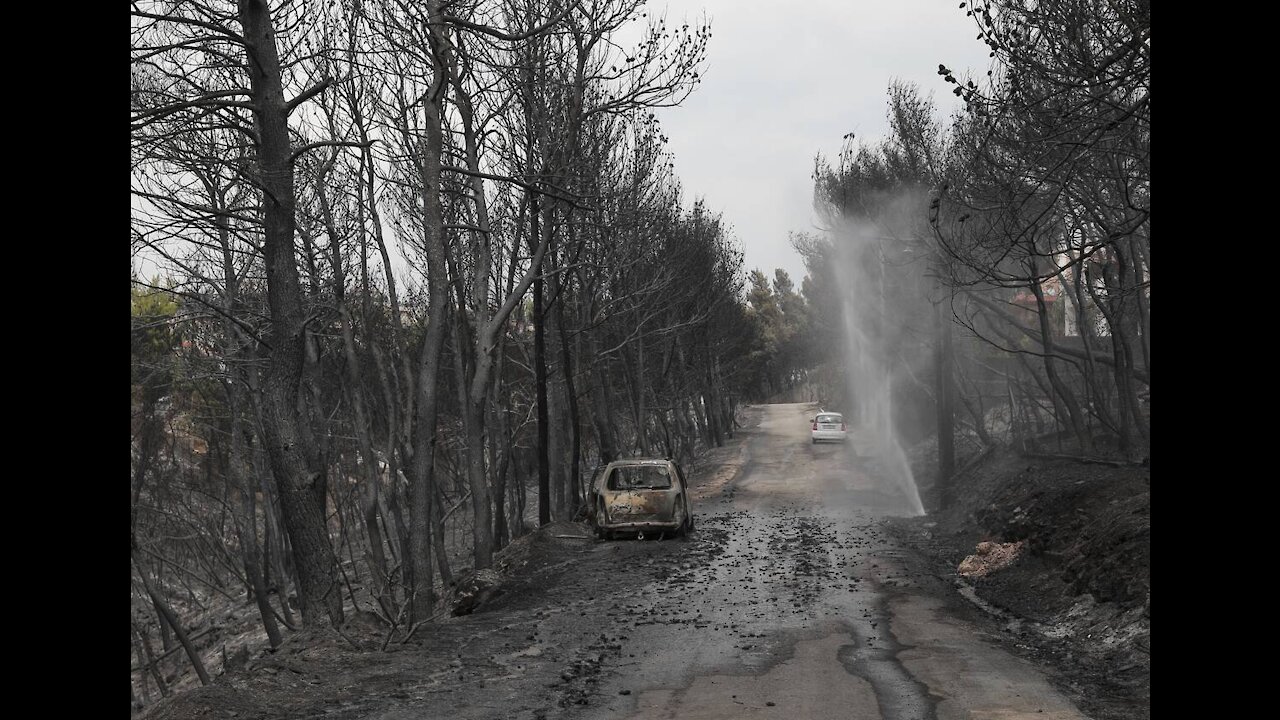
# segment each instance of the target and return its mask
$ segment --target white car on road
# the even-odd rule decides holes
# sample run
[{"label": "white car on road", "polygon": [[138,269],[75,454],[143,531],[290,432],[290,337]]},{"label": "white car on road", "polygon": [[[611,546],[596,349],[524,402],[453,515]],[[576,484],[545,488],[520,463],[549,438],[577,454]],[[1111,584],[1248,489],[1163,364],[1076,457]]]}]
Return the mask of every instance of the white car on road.
[{"label": "white car on road", "polygon": [[845,442],[847,438],[847,427],[841,413],[821,411],[814,416],[811,421],[811,441],[815,444],[821,441],[828,441]]}]

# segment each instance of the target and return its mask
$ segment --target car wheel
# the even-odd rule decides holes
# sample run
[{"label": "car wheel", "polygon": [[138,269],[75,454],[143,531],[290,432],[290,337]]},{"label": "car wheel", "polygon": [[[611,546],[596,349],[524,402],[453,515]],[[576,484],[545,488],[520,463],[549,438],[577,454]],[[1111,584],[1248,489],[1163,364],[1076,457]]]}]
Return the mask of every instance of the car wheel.
[{"label": "car wheel", "polygon": [[605,507],[602,499],[597,504],[594,516],[594,523],[597,537],[602,540],[609,540],[611,534],[602,525],[605,515]]},{"label": "car wheel", "polygon": [[811,443],[816,445],[818,441],[817,440],[816,438],[811,438]]}]

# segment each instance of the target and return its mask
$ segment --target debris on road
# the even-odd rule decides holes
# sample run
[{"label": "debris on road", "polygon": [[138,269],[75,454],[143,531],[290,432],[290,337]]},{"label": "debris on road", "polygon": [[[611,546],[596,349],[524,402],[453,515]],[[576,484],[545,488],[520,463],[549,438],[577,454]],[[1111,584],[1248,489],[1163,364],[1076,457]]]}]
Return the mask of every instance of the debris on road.
[{"label": "debris on road", "polygon": [[979,577],[984,577],[991,573],[1002,569],[1010,565],[1019,557],[1025,542],[1000,543],[988,541],[977,543],[974,554],[967,556],[960,564],[957,570],[958,574],[966,578]]}]

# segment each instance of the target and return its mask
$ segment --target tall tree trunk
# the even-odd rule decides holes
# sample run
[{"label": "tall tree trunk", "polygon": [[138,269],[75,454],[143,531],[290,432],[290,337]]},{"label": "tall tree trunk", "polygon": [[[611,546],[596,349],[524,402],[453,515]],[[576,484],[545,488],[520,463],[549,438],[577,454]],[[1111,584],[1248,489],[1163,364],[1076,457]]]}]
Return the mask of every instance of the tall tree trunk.
[{"label": "tall tree trunk", "polygon": [[[327,162],[323,163],[315,178],[315,189],[325,230],[329,237],[330,261],[332,269],[332,289],[339,315],[344,360],[345,382],[343,390],[353,414],[353,430],[361,463],[359,475],[361,493],[360,514],[369,544],[368,562],[373,583],[373,594],[385,613],[393,613],[389,591],[390,586],[382,534],[378,522],[378,499],[380,479],[379,462],[374,452],[371,425],[367,410],[366,391],[360,372],[360,362],[356,347],[352,314],[347,302],[344,261],[338,240],[340,236],[328,197],[327,178],[337,158],[336,149]],[[363,295],[367,298],[368,288],[366,278]]]},{"label": "tall tree trunk", "polygon": [[350,313],[344,301],[339,306],[347,380],[346,389],[353,414],[353,423],[362,469],[360,474],[361,492],[360,504],[361,516],[369,543],[369,564],[374,586],[373,593],[385,611],[389,612],[393,603],[390,593],[390,587],[383,535],[379,526],[378,516],[381,475],[380,461],[374,451],[371,424],[366,407],[365,390],[361,379]]},{"label": "tall tree trunk", "polygon": [[418,161],[422,193],[423,251],[427,261],[428,287],[427,325],[420,350],[416,385],[417,399],[412,434],[412,454],[410,480],[410,528],[411,548],[410,569],[413,617],[414,622],[428,619],[434,606],[431,572],[431,539],[435,485],[434,465],[437,442],[439,393],[438,380],[447,325],[448,297],[447,241],[441,193],[441,172],[443,149],[443,105],[447,82],[447,70],[444,65],[444,48],[447,44],[447,26],[438,0],[428,0],[428,13],[433,71],[431,85],[422,100],[423,123],[425,138]]},{"label": "tall tree trunk", "polygon": [[[228,415],[228,451],[225,477],[234,495],[238,496],[236,527],[244,570],[272,649],[278,647],[282,640],[275,613],[269,602],[269,592],[257,530],[256,494],[258,489],[246,471],[250,463],[246,456],[244,415],[247,405],[245,388],[248,382],[240,363],[245,359],[239,329],[233,321],[239,302],[239,281],[236,271],[229,223],[225,217],[217,219],[217,231],[222,260],[223,302],[224,313],[222,347],[224,357],[232,360],[225,383]],[[211,203],[216,207],[226,209],[225,196],[211,187]]]},{"label": "tall tree trunk", "polygon": [[571,354],[563,311],[564,301],[563,296],[557,308],[562,360],[561,361],[568,404],[568,421],[570,437],[570,463],[568,475],[569,519],[575,517],[583,498],[580,475],[581,438],[579,408]]},{"label": "tall tree trunk", "polygon": [[442,587],[448,587],[453,584],[454,578],[448,556],[448,547],[445,540],[445,527],[446,513],[444,509],[446,499],[440,484],[435,482],[435,495],[432,505],[432,534],[436,565],[440,576]]},{"label": "tall tree trunk", "polygon": [[937,482],[941,507],[948,507],[951,501],[950,488],[951,479],[955,472],[954,420],[952,374],[951,322],[942,316],[942,303],[936,303],[934,307],[935,351],[935,398],[939,461]]},{"label": "tall tree trunk", "polygon": [[1108,264],[1101,269],[1106,296],[1101,298],[1089,283],[1092,298],[1104,315],[1109,327],[1116,368],[1113,378],[1116,388],[1116,411],[1120,450],[1128,459],[1137,460],[1142,453],[1133,436],[1135,429],[1142,441],[1149,441],[1149,430],[1140,412],[1134,377],[1136,367],[1134,347],[1138,324],[1133,296],[1141,294],[1141,289],[1128,286],[1131,274],[1127,267],[1125,254],[1119,246],[1114,246],[1115,265]]},{"label": "tall tree trunk", "polygon": [[631,385],[633,389],[633,403],[638,444],[642,455],[647,456],[652,454],[651,442],[648,431],[648,410],[646,400],[645,356],[644,349],[643,332],[636,343],[636,354],[634,366],[634,379]]},{"label": "tall tree trunk", "polygon": [[[1099,364],[1095,360],[1094,344],[1096,340],[1094,324],[1084,310],[1084,300],[1091,295],[1084,288],[1084,272],[1076,271],[1071,281],[1062,281],[1063,295],[1073,306],[1084,362],[1082,373],[1092,400],[1089,412],[1098,418],[1103,425],[1109,428],[1117,429],[1117,423],[1108,407],[1108,393],[1102,381],[1104,373],[1100,372]],[[1079,257],[1077,261],[1082,265],[1087,261],[1087,257]]]},{"label": "tall tree trunk", "polygon": [[506,510],[507,481],[510,463],[510,450],[511,440],[506,416],[507,410],[502,406],[501,393],[502,379],[505,353],[500,345],[495,363],[495,370],[492,383],[491,396],[499,400],[488,404],[489,419],[487,424],[492,430],[492,439],[489,445],[490,457],[489,463],[493,473],[493,490],[492,495],[494,503],[493,530],[493,541],[496,549],[502,549],[509,541]]},{"label": "tall tree trunk", "polygon": [[1041,283],[1037,280],[1030,283],[1030,288],[1037,302],[1037,314],[1042,343],[1045,352],[1043,360],[1046,375],[1052,388],[1055,405],[1065,409],[1066,418],[1081,446],[1082,453],[1089,453],[1093,447],[1079,406],[1075,396],[1057,372],[1057,359],[1054,353],[1054,344],[1053,333]]},{"label": "tall tree trunk", "polygon": [[[264,452],[253,450],[251,456],[255,476],[259,478],[259,487],[263,494],[264,510],[263,563],[265,581],[269,592],[274,586],[281,608],[282,616],[287,624],[292,626],[294,622],[293,609],[289,601],[292,586],[296,585],[292,573],[292,564],[288,561],[291,556],[286,547],[286,539],[281,531],[279,504],[267,465],[264,461]],[[260,417],[257,425],[262,425]]]},{"label": "tall tree trunk", "polygon": [[705,389],[703,395],[703,401],[705,405],[705,426],[708,433],[707,440],[708,444],[713,444],[717,447],[723,447],[726,430],[723,426],[715,373],[714,358],[708,341],[704,338],[705,380]]},{"label": "tall tree trunk", "polygon": [[592,419],[596,432],[599,455],[599,463],[603,465],[611,462],[619,456],[612,411],[608,396],[604,377],[608,359],[600,357],[597,343],[592,340],[592,368],[589,375],[592,411]]},{"label": "tall tree trunk", "polygon": [[300,395],[306,340],[306,317],[294,248],[295,197],[290,139],[287,122],[288,110],[281,81],[281,70],[270,9],[265,0],[239,0],[239,13],[246,45],[258,143],[259,181],[263,190],[263,250],[270,312],[270,361],[264,382],[264,441],[277,485],[299,579],[299,600],[305,625],[343,622],[343,608],[337,580],[337,559],[328,536],[324,509],[319,502],[326,480],[305,416],[301,416],[302,399]]},{"label": "tall tree trunk", "polygon": [[380,515],[392,526],[387,533],[396,540],[389,544],[394,559],[398,545],[403,578],[407,578],[408,571],[403,570],[412,553],[409,526],[405,521],[403,511],[402,492],[407,483],[401,483],[402,474],[400,458],[411,456],[401,450],[407,446],[400,434],[403,401],[397,391],[399,387],[399,377],[393,356],[389,372],[388,361],[375,342],[371,346],[382,392],[383,404],[387,412],[387,435],[383,452],[386,462],[385,478],[388,486],[378,495],[383,509]]},{"label": "tall tree trunk", "polygon": [[[565,396],[566,390],[562,372],[563,364],[560,358],[561,313],[560,305],[563,301],[559,274],[553,274],[549,283],[551,296],[545,309],[546,330],[550,335],[555,346],[548,359],[547,402],[548,426],[549,430],[547,450],[552,500],[552,515],[555,520],[567,519],[569,501],[566,463],[568,440],[566,430],[568,421]],[[555,255],[551,252],[549,272],[555,272]]]},{"label": "tall tree trunk", "polygon": [[272,608],[269,601],[269,591],[261,563],[261,550],[259,546],[256,523],[256,489],[245,473],[244,443],[241,413],[243,403],[239,380],[233,377],[228,384],[228,411],[230,415],[227,466],[227,480],[239,499],[239,512],[236,518],[236,529],[240,547],[242,561],[259,613],[260,618],[272,649],[279,647],[283,640]]},{"label": "tall tree trunk", "polygon": [[[547,405],[547,375],[545,343],[544,281],[540,274],[534,282],[532,322],[534,326],[534,358],[537,418],[538,502],[539,525],[551,523],[551,489],[548,450],[549,423]],[[537,207],[537,194],[531,196],[531,222],[530,247],[534,243],[533,238],[539,237],[539,224],[540,214]]]}]

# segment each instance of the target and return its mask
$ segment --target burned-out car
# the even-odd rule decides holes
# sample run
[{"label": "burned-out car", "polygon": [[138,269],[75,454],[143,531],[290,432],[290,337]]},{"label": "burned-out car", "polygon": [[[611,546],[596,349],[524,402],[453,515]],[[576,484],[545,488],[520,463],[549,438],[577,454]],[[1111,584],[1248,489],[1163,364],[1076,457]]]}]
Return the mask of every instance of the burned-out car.
[{"label": "burned-out car", "polygon": [[622,533],[633,533],[641,539],[647,535],[684,535],[693,529],[694,523],[685,476],[677,462],[665,458],[631,458],[610,462],[593,480],[589,494],[592,522],[599,537],[607,539]]}]

